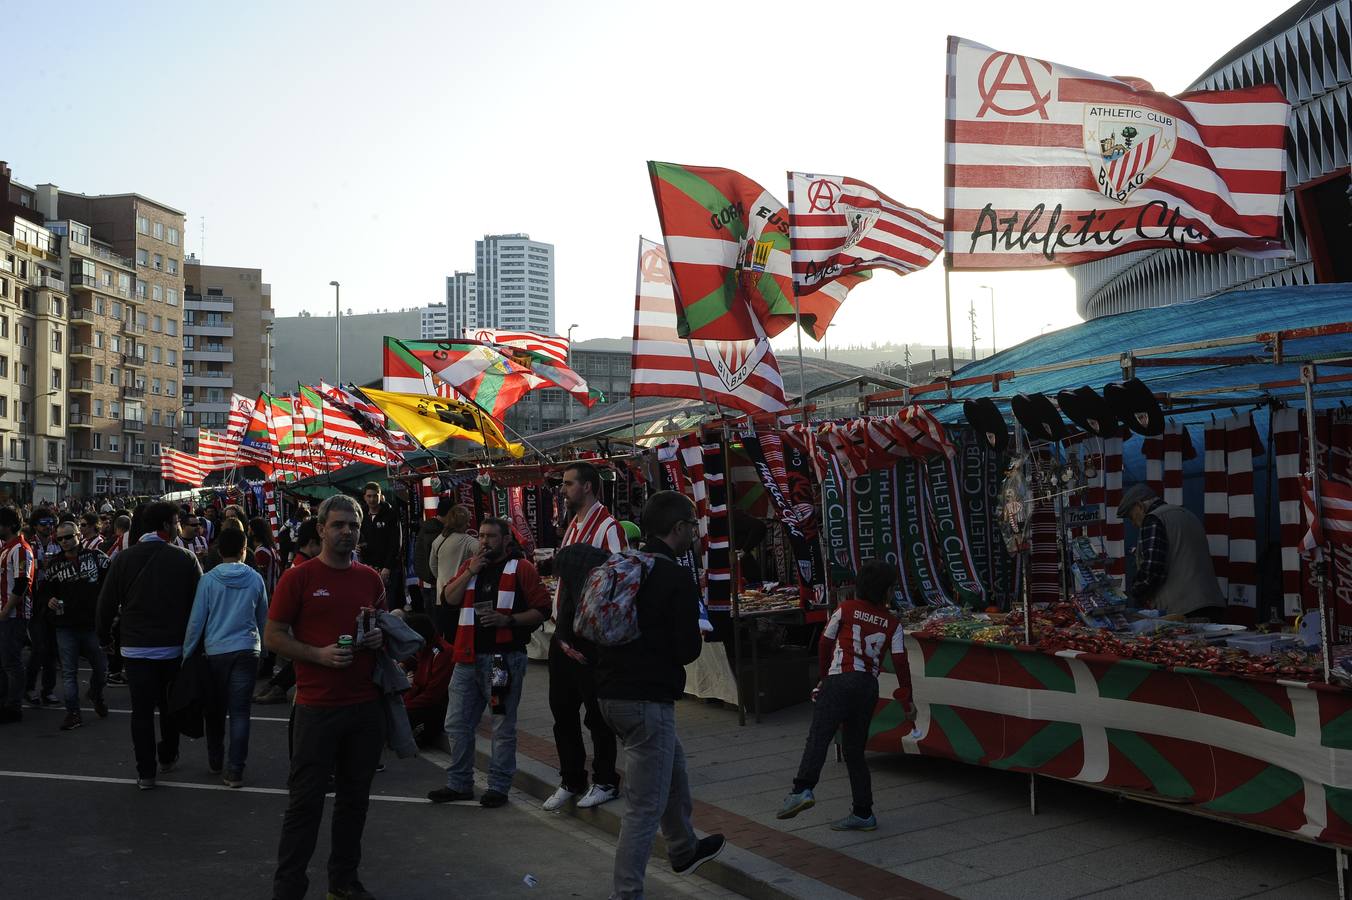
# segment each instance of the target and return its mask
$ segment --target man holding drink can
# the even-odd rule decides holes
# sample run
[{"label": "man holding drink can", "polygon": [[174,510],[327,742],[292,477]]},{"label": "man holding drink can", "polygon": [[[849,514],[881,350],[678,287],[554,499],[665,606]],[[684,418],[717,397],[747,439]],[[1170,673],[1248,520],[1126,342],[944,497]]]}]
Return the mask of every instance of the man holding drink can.
[{"label": "man holding drink can", "polygon": [[283,900],[302,897],[308,887],[307,867],[317,840],[330,773],[335,773],[335,800],[328,872],[329,896],[349,900],[371,896],[358,880],[362,837],[369,800],[370,787],[387,733],[381,694],[372,677],[384,637],[374,622],[375,612],[387,606],[381,575],[369,566],[351,561],[362,522],[362,507],[350,497],[335,494],[320,505],[317,518],[321,543],[320,556],[287,570],[278,582],[268,613],[265,642],[269,650],[293,660],[297,686],[288,806],[283,823],[272,895]]},{"label": "man holding drink can", "polygon": [[106,718],[109,713],[103,695],[106,673],[106,657],[99,644],[95,626],[98,598],[111,561],[102,552],[82,546],[74,522],[63,522],[56,528],[56,540],[61,550],[60,555],[49,559],[38,594],[39,602],[45,601],[54,624],[64,683],[64,700],[67,712],[59,730],[70,731],[83,725],[79,701],[79,657],[84,656],[91,664],[89,696],[99,717]]}]

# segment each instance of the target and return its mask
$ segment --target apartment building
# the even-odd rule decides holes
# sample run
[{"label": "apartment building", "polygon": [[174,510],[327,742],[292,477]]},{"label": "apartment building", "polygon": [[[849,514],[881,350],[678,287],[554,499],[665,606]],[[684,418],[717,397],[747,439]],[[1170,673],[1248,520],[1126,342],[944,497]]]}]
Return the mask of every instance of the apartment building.
[{"label": "apartment building", "polygon": [[555,333],[554,317],[555,293],[553,245],[531,240],[527,233],[488,235],[476,243],[475,298],[477,307],[475,327]]},{"label": "apartment building", "polygon": [[[98,314],[98,290],[88,293],[92,318],[77,320],[79,343],[92,351],[75,361],[80,386],[92,385],[100,373],[114,392],[90,390],[82,395],[92,422],[102,417],[122,422],[116,452],[108,445],[116,437],[114,428],[103,433],[92,427],[77,430],[71,460],[87,470],[93,492],[129,490],[136,493],[156,493],[164,488],[157,463],[162,445],[173,446],[182,430],[181,366],[184,283],[184,212],[137,193],[88,195],[58,190],[54,184],[37,186],[35,204],[48,221],[77,223],[88,228],[90,238],[124,265],[116,270],[111,259],[103,261],[120,277],[130,260],[132,279],[130,296],[104,295],[106,315]],[[103,282],[96,253],[93,277]],[[76,253],[84,280],[86,260]],[[123,470],[130,470],[130,485],[124,485]]]},{"label": "apartment building", "polygon": [[421,322],[420,337],[424,340],[438,340],[447,338],[449,334],[447,307],[445,303],[438,303],[429,305],[421,310]]},{"label": "apartment building", "polygon": [[446,333],[440,337],[463,337],[467,331],[471,331],[481,326],[491,327],[479,320],[478,313],[477,285],[475,272],[457,272],[446,278]]},{"label": "apartment building", "polygon": [[[221,430],[227,425],[231,393],[254,397],[261,390],[274,393],[273,316],[270,285],[264,282],[259,268],[208,265],[192,256],[185,263],[185,303],[183,329],[183,395],[185,427],[181,447],[195,453],[197,427]],[[282,385],[282,391],[294,390],[294,385]]]},{"label": "apartment building", "polygon": [[0,442],[0,500],[53,502],[63,496],[68,484],[65,472],[67,424],[66,390],[69,374],[66,350],[69,344],[68,297],[63,272],[60,236],[36,222],[39,217],[32,209],[32,189],[11,182],[8,167],[0,161],[0,199],[4,200],[0,220]]}]

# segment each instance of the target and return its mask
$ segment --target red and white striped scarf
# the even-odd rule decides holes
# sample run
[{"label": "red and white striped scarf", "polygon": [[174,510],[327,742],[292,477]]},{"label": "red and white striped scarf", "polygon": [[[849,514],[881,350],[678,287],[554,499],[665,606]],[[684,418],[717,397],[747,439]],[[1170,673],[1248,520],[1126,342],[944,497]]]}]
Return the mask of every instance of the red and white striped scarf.
[{"label": "red and white striped scarf", "polygon": [[1255,452],[1261,452],[1250,413],[1244,413],[1227,420],[1228,517],[1230,558],[1229,575],[1229,605],[1256,611],[1257,577],[1257,554],[1253,459]]},{"label": "red and white striped scarf", "polygon": [[1229,556],[1227,455],[1226,450],[1226,423],[1219,422],[1204,430],[1204,522],[1209,549],[1221,594],[1228,597]]},{"label": "red and white striped scarf", "polygon": [[1302,515],[1300,475],[1301,471],[1301,415],[1296,409],[1283,409],[1273,412],[1271,421],[1278,491],[1282,574],[1283,615],[1292,620],[1301,613],[1300,567],[1300,550]]},{"label": "red and white striped scarf", "polygon": [[1183,490],[1183,469],[1184,451],[1188,438],[1182,425],[1170,423],[1166,428],[1163,438],[1162,481],[1163,490],[1161,496],[1165,503],[1182,506],[1184,501]]},{"label": "red and white striped scarf", "polygon": [[[475,585],[480,575],[474,575],[470,580],[463,597],[454,641],[453,658],[456,663],[475,663]],[[499,578],[495,610],[501,614],[510,615],[515,605],[516,575],[519,560],[511,559],[506,563]],[[495,642],[501,646],[512,641],[513,633],[511,627],[499,627],[495,634]]]},{"label": "red and white striped scarf", "polygon": [[617,553],[625,547],[620,537],[618,524],[605,506],[596,501],[585,513],[574,516],[567,526],[560,544],[560,548],[579,543],[589,544],[595,547]]},{"label": "red and white striped scarf", "polygon": [[1104,456],[1103,463],[1105,518],[1105,542],[1108,559],[1108,573],[1117,578],[1125,578],[1125,524],[1117,511],[1123,492],[1122,482],[1123,474],[1123,438],[1116,437],[1104,439]]}]

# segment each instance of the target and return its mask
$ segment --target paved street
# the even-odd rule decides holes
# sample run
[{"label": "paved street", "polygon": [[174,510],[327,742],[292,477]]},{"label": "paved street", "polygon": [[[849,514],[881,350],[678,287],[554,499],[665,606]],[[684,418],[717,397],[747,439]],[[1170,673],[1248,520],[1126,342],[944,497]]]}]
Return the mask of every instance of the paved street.
[{"label": "paved street", "polygon": [[[256,707],[245,789],[228,790],[207,770],[205,742],[184,742],[180,766],[150,792],[137,791],[126,710],[129,706],[126,688],[108,688],[111,717],[102,721],[87,709],[84,727],[68,734],[57,731],[62,709],[25,710],[25,721],[0,732],[0,840],[7,863],[0,896],[28,898],[121,897],[152,898],[217,897],[269,898],[281,818],[285,808],[286,730],[284,706]],[[613,854],[608,838],[581,823],[539,812],[537,801],[517,795],[507,807],[489,811],[476,804],[434,806],[424,799],[425,791],[440,784],[441,770],[427,759],[389,759],[385,773],[378,774],[365,833],[362,880],[377,896],[392,898],[491,897],[606,897]],[[665,898],[731,896],[698,877],[681,879],[653,871],[663,864],[655,861],[649,875],[650,896]],[[310,871],[310,897],[323,897],[328,816]],[[522,882],[528,872],[539,881],[534,890]]]}]

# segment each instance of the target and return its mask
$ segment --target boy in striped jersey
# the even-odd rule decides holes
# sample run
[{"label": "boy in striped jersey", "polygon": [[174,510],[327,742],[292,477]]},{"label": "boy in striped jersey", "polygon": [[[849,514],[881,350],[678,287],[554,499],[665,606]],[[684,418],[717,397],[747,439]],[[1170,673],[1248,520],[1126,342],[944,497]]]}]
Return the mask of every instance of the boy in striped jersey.
[{"label": "boy in striped jersey", "polygon": [[875,560],[860,567],[856,585],[857,598],[842,602],[825,627],[818,649],[822,672],[827,672],[816,692],[814,713],[798,773],[777,817],[786,820],[815,805],[814,792],[829,746],[838,728],[844,727],[843,753],[851,785],[853,807],[849,815],[831,824],[832,831],[875,831],[878,823],[872,811],[871,780],[864,754],[870,723],[878,696],[878,676],[881,671],[883,653],[890,648],[897,671],[903,670],[903,633],[898,620],[887,605],[900,574],[895,566]]}]

